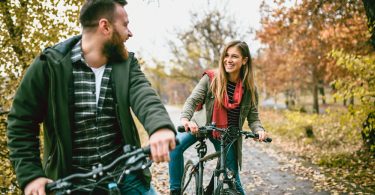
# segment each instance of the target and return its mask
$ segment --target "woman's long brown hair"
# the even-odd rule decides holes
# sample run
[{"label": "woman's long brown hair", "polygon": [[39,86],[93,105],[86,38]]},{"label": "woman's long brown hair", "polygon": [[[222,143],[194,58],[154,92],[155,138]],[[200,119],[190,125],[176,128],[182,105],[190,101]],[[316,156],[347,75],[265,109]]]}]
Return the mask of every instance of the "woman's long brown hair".
[{"label": "woman's long brown hair", "polygon": [[232,41],[226,45],[221,55],[219,63],[219,72],[215,76],[211,85],[211,89],[216,99],[219,103],[219,105],[223,105],[223,98],[227,91],[227,84],[229,76],[225,70],[224,63],[224,59],[226,55],[229,48],[234,47],[239,49],[243,58],[248,58],[247,63],[241,67],[240,76],[243,82],[245,89],[251,93],[252,104],[256,105],[255,89],[254,74],[249,47],[245,42],[241,41]]}]

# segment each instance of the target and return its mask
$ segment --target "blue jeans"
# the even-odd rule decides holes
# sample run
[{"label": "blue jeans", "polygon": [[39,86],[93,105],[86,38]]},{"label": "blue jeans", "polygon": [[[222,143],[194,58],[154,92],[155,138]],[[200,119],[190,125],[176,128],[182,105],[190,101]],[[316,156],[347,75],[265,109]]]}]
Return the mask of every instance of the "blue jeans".
[{"label": "blue jeans", "polygon": [[[123,185],[119,185],[118,187],[120,191],[121,195],[155,195],[157,194],[152,186],[148,187],[137,175],[136,173],[132,173],[130,174],[125,176],[124,178]],[[103,182],[102,186],[95,188],[94,191],[77,191],[72,193],[72,195],[99,195],[108,194],[107,184],[105,186]]]},{"label": "blue jeans", "polygon": [[[183,175],[184,163],[184,159],[183,155],[184,151],[196,142],[197,142],[197,138],[190,133],[181,133],[177,132],[177,139],[179,140],[179,144],[170,154],[169,170],[170,180],[170,190],[177,190],[181,188],[181,180]],[[243,194],[245,194],[241,184],[239,174],[237,160],[236,162],[234,148],[236,147],[231,146],[228,151],[226,159],[226,165],[228,169],[232,171],[235,175],[236,185],[237,190]],[[220,140],[210,139],[214,146],[216,151],[220,151]]]},{"label": "blue jeans", "polygon": [[157,194],[154,189],[150,183],[150,188],[149,188],[138,178],[136,174],[133,173],[133,174],[126,175],[124,179],[124,185],[121,186],[120,189],[122,195],[155,195]]}]

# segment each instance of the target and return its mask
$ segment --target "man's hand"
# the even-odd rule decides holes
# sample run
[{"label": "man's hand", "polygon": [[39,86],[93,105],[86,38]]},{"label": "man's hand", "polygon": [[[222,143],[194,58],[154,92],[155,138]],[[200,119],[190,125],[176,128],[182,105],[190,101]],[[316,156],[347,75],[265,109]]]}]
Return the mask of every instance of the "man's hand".
[{"label": "man's hand", "polygon": [[176,145],[175,140],[175,135],[173,131],[172,130],[163,128],[156,131],[150,136],[149,140],[151,151],[153,161],[157,163],[162,162],[169,162],[170,158],[169,157],[169,151],[174,149]]},{"label": "man's hand", "polygon": [[45,185],[48,183],[52,182],[52,180],[42,177],[40,177],[33,180],[29,183],[26,186],[24,191],[25,195],[46,195],[45,189]]}]

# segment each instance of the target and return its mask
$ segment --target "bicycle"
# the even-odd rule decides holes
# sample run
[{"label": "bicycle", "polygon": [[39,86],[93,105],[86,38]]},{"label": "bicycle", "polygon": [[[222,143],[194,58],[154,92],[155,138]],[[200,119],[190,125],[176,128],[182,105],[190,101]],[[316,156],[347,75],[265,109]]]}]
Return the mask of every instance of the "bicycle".
[{"label": "bicycle", "polygon": [[[257,138],[260,136],[258,134],[254,134],[251,132],[246,131],[242,131],[238,129],[228,128],[218,128],[213,124],[210,125],[199,127],[198,132],[196,135],[198,142],[195,148],[196,148],[199,160],[195,163],[191,160],[187,161],[184,167],[184,171],[182,179],[181,188],[181,194],[193,194],[200,195],[204,194],[203,183],[203,177],[204,163],[213,159],[218,158],[218,163],[213,173],[214,180],[213,187],[213,194],[216,195],[224,195],[222,194],[231,195],[237,195],[238,193],[236,189],[234,173],[231,171],[226,169],[225,163],[226,161],[226,153],[230,146],[241,136],[245,136],[245,139],[252,138]],[[210,154],[206,156],[207,150],[207,146],[205,142],[209,137],[214,131],[220,132],[220,150],[214,153]],[[178,126],[178,132],[185,132],[184,126]],[[272,142],[272,138],[266,138],[263,142]]]},{"label": "bicycle", "polygon": [[[101,189],[109,191],[111,190],[118,191],[124,176],[132,172],[150,167],[153,161],[149,158],[150,150],[150,145],[143,148],[138,148],[134,146],[129,145],[125,145],[123,148],[124,153],[120,156],[116,158],[113,162],[105,166],[98,164],[98,166],[94,166],[92,170],[86,173],[78,173],[72,174],[66,177],[47,184],[45,188],[46,192],[55,192],[56,195],[65,194],[69,194],[73,192],[86,189],[90,189],[92,191],[98,187],[103,182],[108,182],[108,189],[103,189],[103,187],[100,187]],[[78,184],[73,180],[80,179],[88,179],[92,178],[98,181],[87,184]],[[116,164],[123,162],[121,170],[114,171],[110,171]]]}]

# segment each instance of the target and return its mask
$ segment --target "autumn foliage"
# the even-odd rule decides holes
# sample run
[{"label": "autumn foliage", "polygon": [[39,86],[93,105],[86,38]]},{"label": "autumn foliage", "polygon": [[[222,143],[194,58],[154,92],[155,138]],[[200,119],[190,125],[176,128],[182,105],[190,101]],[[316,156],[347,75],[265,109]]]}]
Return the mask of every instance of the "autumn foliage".
[{"label": "autumn foliage", "polygon": [[[6,147],[6,114],[10,107],[14,93],[25,71],[35,57],[47,46],[51,46],[59,41],[64,39],[73,34],[79,33],[74,27],[78,25],[78,6],[82,2],[79,0],[70,0],[65,2],[44,0],[33,1],[19,0],[1,0],[0,4],[0,45],[1,49],[0,68],[0,140],[0,194],[15,194],[20,193],[15,179],[15,175],[8,159],[8,151]],[[64,9],[59,8],[64,7]]]},{"label": "autumn foliage", "polygon": [[[359,1],[355,0],[305,0],[295,1],[276,0],[264,1],[261,7],[262,26],[256,33],[256,37],[264,45],[254,57],[257,84],[262,98],[272,97],[283,94],[289,109],[279,112],[262,110],[262,119],[267,129],[275,138],[273,144],[285,152],[290,152],[320,167],[328,179],[317,181],[319,188],[334,193],[363,193],[374,194],[375,110],[375,9],[372,0]],[[57,1],[39,0],[30,1],[22,0],[1,0],[0,5],[0,45],[2,52],[0,63],[0,163],[0,194],[20,193],[8,157],[6,130],[6,115],[12,102],[12,98],[20,80],[28,66],[43,48],[54,44],[78,32],[73,26],[78,26],[77,16],[82,0]],[[226,16],[224,11],[214,10],[201,14],[193,12],[191,26],[176,33],[175,41],[169,41],[170,52],[175,57],[169,62],[154,61],[156,65],[150,68],[140,57],[140,62],[157,92],[165,103],[182,104],[199,79],[204,69],[216,67],[218,63],[218,56],[225,43],[234,39],[244,39],[248,32],[239,32],[237,23]],[[350,99],[351,104],[340,104]]]},{"label": "autumn foliage", "polygon": [[[259,72],[259,78],[267,90],[267,96],[283,93],[287,101],[291,99],[298,105],[303,105],[307,98],[311,100],[312,111],[317,114],[311,114],[289,111],[277,114],[279,120],[273,119],[267,125],[275,135],[281,136],[284,142],[280,144],[284,150],[296,153],[323,168],[324,175],[332,177],[327,181],[323,181],[323,189],[336,193],[374,193],[375,189],[373,185],[375,144],[375,76],[375,49],[374,38],[374,23],[367,23],[374,20],[374,6],[368,1],[354,1],[350,0],[340,1],[305,0],[292,3],[281,0],[277,0],[272,4],[263,3],[262,29],[257,32],[257,36],[265,46],[257,57],[256,62]],[[338,104],[338,100],[345,102],[350,99],[352,104]],[[329,89],[331,99],[327,101],[326,89]],[[307,135],[310,130],[313,135]],[[266,118],[273,115],[269,114]]]},{"label": "autumn foliage", "polygon": [[292,6],[286,5],[284,1],[275,1],[275,5],[268,5],[264,3],[262,7],[264,17],[262,19],[262,29],[257,32],[257,36],[266,46],[261,52],[258,61],[265,82],[269,91],[285,92],[288,91],[293,94],[308,91],[312,94],[313,102],[313,109],[315,113],[319,113],[318,91],[320,87],[328,86],[333,81],[347,73],[343,69],[336,65],[335,60],[331,58],[330,53],[333,49],[338,49],[356,54],[364,54],[368,53],[370,49],[367,43],[370,37],[367,25],[367,20],[363,4],[356,1],[326,1],[315,0],[311,1],[301,1]]}]

